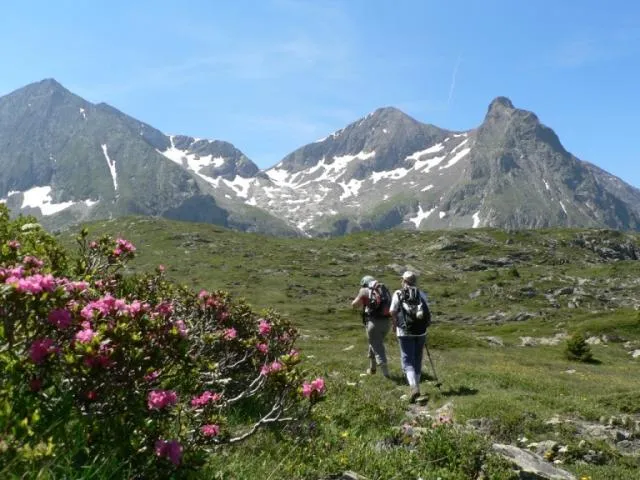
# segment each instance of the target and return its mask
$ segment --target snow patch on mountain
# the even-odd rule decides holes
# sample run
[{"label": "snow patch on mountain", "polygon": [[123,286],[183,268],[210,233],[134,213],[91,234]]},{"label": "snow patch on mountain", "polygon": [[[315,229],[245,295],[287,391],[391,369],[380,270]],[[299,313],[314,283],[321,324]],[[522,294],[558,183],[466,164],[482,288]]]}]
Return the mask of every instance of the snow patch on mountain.
[{"label": "snow patch on mountain", "polygon": [[[366,160],[375,156],[375,151],[369,152],[360,152],[354,155],[350,155],[334,156],[331,162],[327,162],[326,158],[323,157],[317,164],[307,170],[300,171],[292,174],[286,169],[279,168],[281,163],[270,169],[265,172],[270,179],[277,185],[284,188],[290,188],[294,189],[303,187],[313,182],[317,182],[326,181],[335,182],[345,173],[348,166],[353,160]],[[323,170],[319,177],[311,179],[308,177],[315,174],[321,170]]]},{"label": "snow patch on mountain", "polygon": [[372,172],[370,177],[375,184],[382,179],[392,179],[396,180],[405,177],[409,172],[409,170],[403,167],[388,171],[376,172]]},{"label": "snow patch on mountain", "polygon": [[325,168],[324,176],[317,180],[329,180],[334,181],[338,178],[343,175],[348,165],[354,160],[366,160],[375,157],[375,151],[370,152],[360,152],[354,155],[334,156],[331,164],[324,163],[324,158],[322,163]]},{"label": "snow patch on mountain", "polygon": [[550,189],[549,185],[545,179],[543,179],[543,180],[546,190],[550,191]]},{"label": "snow patch on mountain", "polygon": [[568,215],[567,209],[566,208],[563,202],[561,201],[559,201],[561,207],[565,214]]},{"label": "snow patch on mountain", "polygon": [[[449,162],[445,165],[440,167],[441,169],[448,168],[454,165],[468,154],[471,150],[471,148],[467,147],[456,153],[454,157],[448,161]],[[452,152],[456,150],[454,148],[454,150]]]},{"label": "snow patch on mountain", "polygon": [[295,188],[296,184],[294,180],[301,172],[291,175],[286,169],[278,168],[279,164],[275,168],[270,169],[265,172],[270,179],[274,183],[280,187],[289,188]]},{"label": "snow patch on mountain", "polygon": [[351,179],[348,183],[340,182],[339,185],[343,188],[344,192],[338,199],[343,200],[352,196],[356,197],[360,188],[362,184],[362,180]]},{"label": "snow patch on mountain", "polygon": [[23,192],[17,191],[10,191],[6,198],[0,199],[0,203],[5,203],[11,196],[22,193],[23,197],[21,208],[39,208],[42,214],[46,216],[55,214],[72,206],[83,202],[87,207],[91,207],[99,202],[89,199],[79,202],[70,201],[58,203],[53,203],[51,195],[52,186],[37,186]]},{"label": "snow patch on mountain", "polygon": [[79,108],[80,113],[85,121],[87,120],[86,112],[84,108]]},{"label": "snow patch on mountain", "polygon": [[476,211],[472,216],[473,222],[472,228],[477,228],[480,226],[480,222],[481,222],[479,214],[480,214],[480,211]]},{"label": "snow patch on mountain", "polygon": [[413,160],[418,161],[422,157],[429,154],[433,153],[437,153],[441,151],[445,148],[443,143],[438,143],[424,150],[418,151],[406,157],[407,160]]},{"label": "snow patch on mountain", "polygon": [[447,156],[437,156],[430,159],[420,161],[416,161],[413,168],[417,171],[422,169],[424,173],[428,173],[432,169],[441,163],[446,157]]},{"label": "snow patch on mountain", "polygon": [[421,205],[419,205],[417,214],[413,217],[409,218],[408,221],[414,223],[416,229],[420,227],[421,222],[429,217],[431,213],[433,213],[436,209],[436,207],[434,207],[430,210],[425,211],[423,210]]},{"label": "snow patch on mountain", "polygon": [[[157,151],[167,158],[180,165],[200,175],[200,170],[205,167],[211,166],[218,167],[222,166],[225,162],[224,157],[213,157],[213,155],[200,156],[191,152],[190,154],[188,150],[182,150],[176,147],[174,141],[174,136],[169,136],[170,146],[164,151]],[[199,140],[198,138],[194,143]]]},{"label": "snow patch on mountain", "polygon": [[107,162],[112,179],[114,188],[117,194],[118,188],[117,178],[116,165],[115,160],[111,160],[108,154],[108,148],[106,144],[102,144],[101,146],[105,158]]},{"label": "snow patch on mountain", "polygon": [[249,190],[251,186],[255,183],[255,179],[251,178],[246,178],[236,175],[232,181],[227,180],[223,178],[223,183],[230,187],[235,192],[237,196],[244,198],[248,198]]}]

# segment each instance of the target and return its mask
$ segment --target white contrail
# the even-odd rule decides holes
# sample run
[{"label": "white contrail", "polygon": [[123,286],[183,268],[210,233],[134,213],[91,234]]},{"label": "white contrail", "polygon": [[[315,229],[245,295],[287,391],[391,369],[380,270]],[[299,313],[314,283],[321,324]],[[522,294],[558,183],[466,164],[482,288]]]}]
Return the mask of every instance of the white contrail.
[{"label": "white contrail", "polygon": [[447,109],[449,108],[451,101],[453,97],[458,69],[461,61],[461,55],[459,55],[453,70],[451,83],[450,85],[449,94],[447,102]]}]

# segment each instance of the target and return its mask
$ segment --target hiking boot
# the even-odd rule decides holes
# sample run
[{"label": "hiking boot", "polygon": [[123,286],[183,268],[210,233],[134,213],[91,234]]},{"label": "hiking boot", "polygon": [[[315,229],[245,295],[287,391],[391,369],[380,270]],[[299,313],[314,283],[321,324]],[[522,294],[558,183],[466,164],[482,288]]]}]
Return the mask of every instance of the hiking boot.
[{"label": "hiking boot", "polygon": [[409,399],[409,403],[415,403],[420,395],[419,387],[414,385],[411,389]]},{"label": "hiking boot", "polygon": [[366,372],[368,375],[372,375],[376,373],[376,366],[375,359],[370,359],[370,365]]}]

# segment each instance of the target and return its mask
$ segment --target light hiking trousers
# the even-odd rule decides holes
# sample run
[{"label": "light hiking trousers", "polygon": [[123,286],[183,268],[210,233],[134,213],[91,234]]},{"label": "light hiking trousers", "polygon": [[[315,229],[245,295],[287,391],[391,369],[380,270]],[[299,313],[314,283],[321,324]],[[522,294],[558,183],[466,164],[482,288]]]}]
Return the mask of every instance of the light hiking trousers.
[{"label": "light hiking trousers", "polygon": [[426,335],[421,336],[399,336],[398,338],[400,349],[401,363],[402,369],[406,376],[410,386],[415,386],[419,385],[422,367],[423,351],[426,340]]},{"label": "light hiking trousers", "polygon": [[390,319],[386,318],[374,318],[372,319],[367,319],[366,326],[366,330],[368,341],[368,357],[375,360],[378,365],[385,365],[387,362],[386,350],[385,349],[384,340],[390,329],[391,323]]}]

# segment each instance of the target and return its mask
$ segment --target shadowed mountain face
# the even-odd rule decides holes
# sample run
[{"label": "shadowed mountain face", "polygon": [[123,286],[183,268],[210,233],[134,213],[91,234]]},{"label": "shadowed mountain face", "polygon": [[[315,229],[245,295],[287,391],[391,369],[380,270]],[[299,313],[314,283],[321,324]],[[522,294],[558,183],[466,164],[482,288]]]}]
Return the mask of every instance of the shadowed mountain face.
[{"label": "shadowed mountain face", "polygon": [[92,104],[71,93],[54,80],[48,79],[25,87],[0,98],[0,196],[12,210],[37,215],[48,227],[61,227],[79,221],[133,214],[212,222],[231,227],[247,226],[251,229],[284,234],[296,234],[295,230],[263,211],[247,205],[242,201],[233,202],[224,197],[228,190],[234,193],[235,183],[216,185],[229,179],[254,176],[258,171],[257,166],[227,142],[196,140],[189,137],[171,137],[105,104]]},{"label": "shadowed mountain face", "polygon": [[531,112],[515,108],[510,100],[501,96],[491,102],[483,122],[473,130],[457,133],[419,122],[395,108],[381,108],[325,138],[295,150],[273,167],[262,171],[238,149],[224,141],[165,134],[105,104],[93,104],[78,97],[53,80],[43,80],[0,98],[0,197],[15,212],[33,213],[48,227],[62,227],[82,220],[137,214],[219,224],[236,229],[288,235],[334,235],[360,230],[382,230],[391,228],[432,229],[491,226],[513,229],[558,226],[593,226],[637,230],[640,226],[640,191],[591,164],[578,159],[565,150],[557,136]]}]

